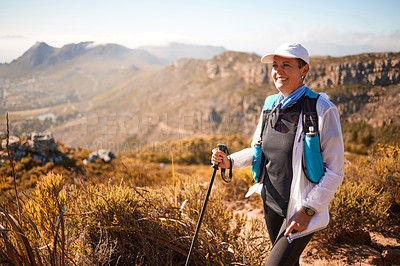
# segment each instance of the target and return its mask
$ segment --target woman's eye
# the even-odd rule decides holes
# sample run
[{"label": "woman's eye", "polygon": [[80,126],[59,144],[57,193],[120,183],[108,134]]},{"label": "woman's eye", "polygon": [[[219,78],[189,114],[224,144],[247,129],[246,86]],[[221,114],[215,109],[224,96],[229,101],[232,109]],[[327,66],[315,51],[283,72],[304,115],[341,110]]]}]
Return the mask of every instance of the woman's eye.
[{"label": "woman's eye", "polygon": [[272,67],[274,68],[278,68],[278,65],[277,64],[273,64]]},{"label": "woman's eye", "polygon": [[287,64],[282,65],[285,67],[289,67],[291,65]]}]

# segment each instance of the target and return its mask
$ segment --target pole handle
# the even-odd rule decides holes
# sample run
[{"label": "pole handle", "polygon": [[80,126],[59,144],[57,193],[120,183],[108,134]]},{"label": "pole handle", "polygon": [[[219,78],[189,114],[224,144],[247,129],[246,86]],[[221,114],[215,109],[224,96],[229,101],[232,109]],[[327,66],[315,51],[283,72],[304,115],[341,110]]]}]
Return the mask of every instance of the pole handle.
[{"label": "pole handle", "polygon": [[[230,162],[229,174],[229,178],[227,180],[225,177],[225,171],[227,171],[223,168],[221,168],[221,178],[227,183],[231,181],[232,177],[232,162]],[[224,152],[227,155],[229,155],[229,151],[227,146],[224,144],[218,144],[218,148],[219,150]],[[218,170],[218,166],[217,164],[217,168]]]},{"label": "pole handle", "polygon": [[[224,144],[218,144],[217,147],[218,145],[218,150],[219,150],[227,154],[228,156],[229,154],[228,149],[226,145]],[[216,165],[215,163],[212,167],[217,170],[218,170],[219,164],[218,162]],[[224,168],[221,168],[221,172],[222,174],[222,169]]]}]

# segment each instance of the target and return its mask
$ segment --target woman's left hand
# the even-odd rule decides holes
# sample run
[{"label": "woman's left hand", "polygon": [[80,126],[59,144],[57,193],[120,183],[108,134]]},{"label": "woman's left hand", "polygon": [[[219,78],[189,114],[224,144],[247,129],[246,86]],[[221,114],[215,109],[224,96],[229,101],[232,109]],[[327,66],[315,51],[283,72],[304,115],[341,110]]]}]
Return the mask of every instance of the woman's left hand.
[{"label": "woman's left hand", "polygon": [[286,230],[284,235],[287,236],[291,233],[298,232],[300,232],[306,230],[310,221],[312,217],[312,216],[307,215],[303,209],[301,209],[295,213],[290,219],[289,221],[289,225]]}]

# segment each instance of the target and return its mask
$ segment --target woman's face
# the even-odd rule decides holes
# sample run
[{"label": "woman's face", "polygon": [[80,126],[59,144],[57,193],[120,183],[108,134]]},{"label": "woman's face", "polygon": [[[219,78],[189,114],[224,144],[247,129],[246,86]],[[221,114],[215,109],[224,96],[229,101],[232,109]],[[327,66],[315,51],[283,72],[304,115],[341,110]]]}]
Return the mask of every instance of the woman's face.
[{"label": "woman's face", "polygon": [[287,58],[279,56],[275,56],[274,60],[272,65],[271,76],[277,89],[286,97],[291,94],[295,90],[303,85],[303,80],[302,76],[306,75],[309,69],[309,65],[307,64],[301,68],[299,68],[299,61],[295,58]]}]

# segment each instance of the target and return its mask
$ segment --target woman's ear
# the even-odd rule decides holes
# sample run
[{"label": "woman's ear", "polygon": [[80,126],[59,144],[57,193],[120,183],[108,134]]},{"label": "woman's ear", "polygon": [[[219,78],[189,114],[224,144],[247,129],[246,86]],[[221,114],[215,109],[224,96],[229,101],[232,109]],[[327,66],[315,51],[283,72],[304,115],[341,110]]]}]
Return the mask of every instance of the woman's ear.
[{"label": "woman's ear", "polygon": [[307,64],[302,68],[301,72],[302,76],[306,76],[310,69],[309,65]]}]

